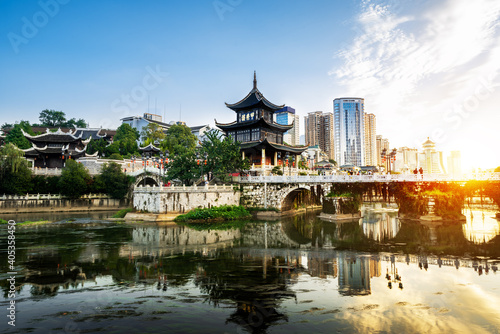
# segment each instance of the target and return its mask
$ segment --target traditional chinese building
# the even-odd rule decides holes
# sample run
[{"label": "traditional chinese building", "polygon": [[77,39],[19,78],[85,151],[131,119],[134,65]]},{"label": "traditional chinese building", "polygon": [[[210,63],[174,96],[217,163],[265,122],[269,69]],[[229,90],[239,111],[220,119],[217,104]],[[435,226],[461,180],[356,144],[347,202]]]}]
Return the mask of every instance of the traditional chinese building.
[{"label": "traditional chinese building", "polygon": [[70,132],[64,132],[59,129],[55,132],[51,132],[48,128],[45,133],[33,136],[23,131],[23,135],[31,142],[32,147],[22,151],[24,151],[26,159],[33,161],[33,166],[41,168],[62,168],[67,159],[77,159],[81,157],[90,156],[85,153],[87,145],[90,141],[91,137],[85,140],[82,139],[82,132],[77,136],[75,135],[76,131]]},{"label": "traditional chinese building", "polygon": [[253,88],[244,99],[238,102],[231,104],[226,103],[226,106],[236,113],[236,121],[226,124],[215,122],[217,127],[221,129],[227,135],[240,142],[240,146],[243,158],[248,157],[251,163],[257,168],[282,165],[286,156],[295,157],[294,160],[298,162],[300,154],[308,147],[302,146],[295,147],[284,144],[283,139],[284,133],[293,127],[293,123],[289,125],[282,125],[274,122],[274,113],[282,109],[285,105],[277,105],[268,101],[258,89],[257,84],[256,76],[254,71]]}]

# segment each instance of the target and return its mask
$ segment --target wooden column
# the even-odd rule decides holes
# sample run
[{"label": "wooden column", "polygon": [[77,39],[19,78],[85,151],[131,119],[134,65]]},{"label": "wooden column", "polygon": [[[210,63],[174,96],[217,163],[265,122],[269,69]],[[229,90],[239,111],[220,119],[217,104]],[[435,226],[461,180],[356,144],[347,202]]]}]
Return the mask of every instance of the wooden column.
[{"label": "wooden column", "polygon": [[278,154],[279,153],[275,152],[274,157],[274,166],[277,166],[278,164]]},{"label": "wooden column", "polygon": [[266,163],[265,149],[263,148],[261,152],[261,161],[262,171],[262,175],[264,175],[265,171],[265,161]]}]

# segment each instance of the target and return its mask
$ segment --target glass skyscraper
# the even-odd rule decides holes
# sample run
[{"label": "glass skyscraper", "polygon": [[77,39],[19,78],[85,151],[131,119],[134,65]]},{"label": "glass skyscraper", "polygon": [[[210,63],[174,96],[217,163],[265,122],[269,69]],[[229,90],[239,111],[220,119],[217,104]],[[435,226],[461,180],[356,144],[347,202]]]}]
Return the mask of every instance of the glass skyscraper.
[{"label": "glass skyscraper", "polygon": [[334,107],[334,121],[335,125],[334,130],[335,159],[339,166],[346,165],[365,166],[365,145],[364,116],[364,99],[360,98],[338,98],[333,101]]}]

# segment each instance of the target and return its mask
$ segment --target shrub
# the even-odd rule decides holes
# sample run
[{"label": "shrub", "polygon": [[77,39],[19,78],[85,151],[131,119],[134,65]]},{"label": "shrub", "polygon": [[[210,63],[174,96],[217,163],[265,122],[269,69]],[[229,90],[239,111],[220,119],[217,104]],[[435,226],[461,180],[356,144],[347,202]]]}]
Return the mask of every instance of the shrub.
[{"label": "shrub", "polygon": [[180,215],[175,218],[175,221],[182,222],[193,220],[209,220],[214,219],[231,220],[249,217],[250,215],[248,211],[244,207],[240,206],[233,206],[223,205],[225,206],[214,207],[210,208],[194,209],[183,215]]},{"label": "shrub", "polygon": [[113,218],[124,218],[127,213],[134,211],[134,209],[132,208],[128,208],[120,210],[111,217]]}]

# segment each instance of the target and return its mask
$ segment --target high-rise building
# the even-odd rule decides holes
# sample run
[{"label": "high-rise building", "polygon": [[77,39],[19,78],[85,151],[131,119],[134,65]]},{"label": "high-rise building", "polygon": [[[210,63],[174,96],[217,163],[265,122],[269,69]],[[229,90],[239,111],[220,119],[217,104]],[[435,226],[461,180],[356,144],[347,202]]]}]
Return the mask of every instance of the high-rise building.
[{"label": "high-rise building", "polygon": [[377,166],[377,157],[376,134],[376,118],[374,114],[364,113],[365,141],[365,166]]},{"label": "high-rise building", "polygon": [[435,148],[435,143],[428,138],[423,144],[423,152],[419,154],[419,166],[423,168],[424,173],[445,173],[445,170],[443,162],[443,155],[442,151],[437,151]]},{"label": "high-rise building", "polygon": [[396,158],[394,165],[394,171],[405,174],[412,174],[415,168],[419,169],[419,153],[417,148],[400,147],[397,151]]},{"label": "high-rise building", "polygon": [[454,177],[455,178],[459,178],[462,176],[461,159],[461,152],[459,151],[451,151],[450,154],[447,159],[447,165],[448,173]]},{"label": "high-rise building", "polygon": [[377,135],[376,138],[376,156],[377,166],[381,166],[383,165],[382,161],[381,154],[384,149],[386,149],[386,151],[389,151],[389,140],[385,138],[382,137],[382,135]]},{"label": "high-rise building", "polygon": [[334,149],[333,126],[333,113],[324,113],[321,111],[317,111],[315,112],[310,112],[305,118],[305,137],[306,145],[311,146],[318,145],[320,149],[326,153],[329,159],[334,159]]},{"label": "high-rise building", "polygon": [[296,115],[295,109],[287,106],[275,112],[275,119],[276,123],[284,125],[289,125],[293,124],[293,127],[284,134],[283,141],[290,145],[294,146],[298,146],[300,144],[299,127],[300,120],[298,115]]},{"label": "high-rise building", "polygon": [[345,165],[365,166],[365,149],[364,108],[364,99],[360,98],[338,98],[333,101],[334,107],[334,114],[335,126],[334,130],[335,136],[335,159],[340,166]]}]

